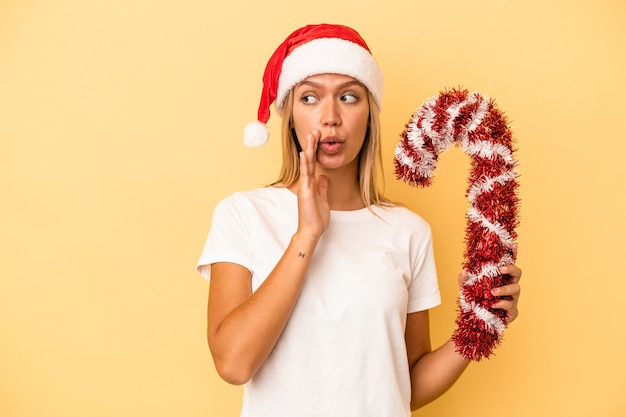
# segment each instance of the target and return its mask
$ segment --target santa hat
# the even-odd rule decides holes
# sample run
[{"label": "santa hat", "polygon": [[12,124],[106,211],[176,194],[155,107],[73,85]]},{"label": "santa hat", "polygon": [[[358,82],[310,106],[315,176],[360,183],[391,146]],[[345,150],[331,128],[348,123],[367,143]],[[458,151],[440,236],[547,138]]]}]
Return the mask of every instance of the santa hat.
[{"label": "santa hat", "polygon": [[331,73],[351,76],[364,84],[371,93],[380,109],[382,102],[383,82],[382,73],[365,42],[356,31],[346,26],[326,24],[306,26],[295,31],[280,45],[268,61],[263,78],[263,87],[258,112],[258,120],[248,124],[244,130],[244,144],[253,147],[263,146],[270,136],[266,124],[270,116],[270,106],[276,100],[275,109],[282,115],[284,101],[292,88],[299,82],[312,75]]}]

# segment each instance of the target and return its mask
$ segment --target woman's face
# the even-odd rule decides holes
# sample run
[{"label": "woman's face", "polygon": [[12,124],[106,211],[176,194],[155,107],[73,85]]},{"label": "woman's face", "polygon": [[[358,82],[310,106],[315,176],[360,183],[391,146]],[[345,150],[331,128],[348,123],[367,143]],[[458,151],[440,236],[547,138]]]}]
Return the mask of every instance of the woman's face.
[{"label": "woman's face", "polygon": [[368,93],[365,87],[357,80],[349,76],[337,74],[321,74],[309,77],[298,84],[294,89],[294,97],[292,117],[294,129],[303,148],[305,148],[308,135],[315,130],[319,130],[321,134],[317,152],[318,169],[325,173],[341,168],[353,169],[355,174],[358,167],[358,156],[364,142],[369,120],[369,110]]}]

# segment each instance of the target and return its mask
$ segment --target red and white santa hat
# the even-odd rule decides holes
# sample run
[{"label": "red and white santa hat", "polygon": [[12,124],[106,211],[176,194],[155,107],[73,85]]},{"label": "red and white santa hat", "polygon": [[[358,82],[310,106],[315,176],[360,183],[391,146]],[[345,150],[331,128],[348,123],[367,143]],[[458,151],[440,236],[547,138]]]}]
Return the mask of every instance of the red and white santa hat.
[{"label": "red and white santa hat", "polygon": [[382,72],[362,37],[354,30],[346,26],[327,24],[305,26],[295,31],[280,45],[268,61],[263,78],[263,88],[258,111],[258,120],[248,124],[244,130],[244,142],[247,146],[256,147],[264,145],[270,136],[266,124],[270,116],[270,106],[276,100],[275,109],[282,114],[284,101],[292,88],[299,82],[312,75],[333,73],[351,76],[363,83],[372,94],[379,108],[382,104],[383,82]]}]

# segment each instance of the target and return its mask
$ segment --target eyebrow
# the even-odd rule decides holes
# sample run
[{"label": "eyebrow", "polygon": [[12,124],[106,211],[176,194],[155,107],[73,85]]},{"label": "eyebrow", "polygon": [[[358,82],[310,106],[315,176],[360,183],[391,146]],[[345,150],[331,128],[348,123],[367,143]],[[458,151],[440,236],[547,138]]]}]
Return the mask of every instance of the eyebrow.
[{"label": "eyebrow", "polygon": [[[340,88],[344,88],[349,87],[355,85],[361,86],[365,88],[365,87],[360,81],[356,80],[351,80],[340,84],[336,87]],[[322,83],[317,82],[308,80],[304,80],[299,83],[297,87],[304,85],[312,86],[313,87],[320,88],[322,87]]]}]

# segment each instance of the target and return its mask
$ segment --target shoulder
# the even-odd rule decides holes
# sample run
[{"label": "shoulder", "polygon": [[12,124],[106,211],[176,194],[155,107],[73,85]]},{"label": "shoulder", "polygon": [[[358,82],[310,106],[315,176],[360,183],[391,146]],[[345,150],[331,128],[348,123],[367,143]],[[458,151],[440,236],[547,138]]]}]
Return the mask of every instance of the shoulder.
[{"label": "shoulder", "polygon": [[374,205],[376,206],[371,206],[374,213],[389,225],[400,229],[415,230],[422,232],[430,232],[430,225],[424,218],[406,207],[399,205]]},{"label": "shoulder", "polygon": [[250,208],[267,206],[280,205],[284,204],[293,199],[295,200],[295,196],[288,189],[274,186],[267,186],[244,191],[236,192],[226,197],[219,202],[217,206],[221,208],[227,207],[243,209]]},{"label": "shoulder", "polygon": [[290,216],[297,208],[297,200],[295,195],[289,189],[271,186],[251,190],[236,192],[222,199],[216,206],[214,210],[214,219],[231,219],[240,223],[249,225],[261,222],[274,222],[278,218]]}]

